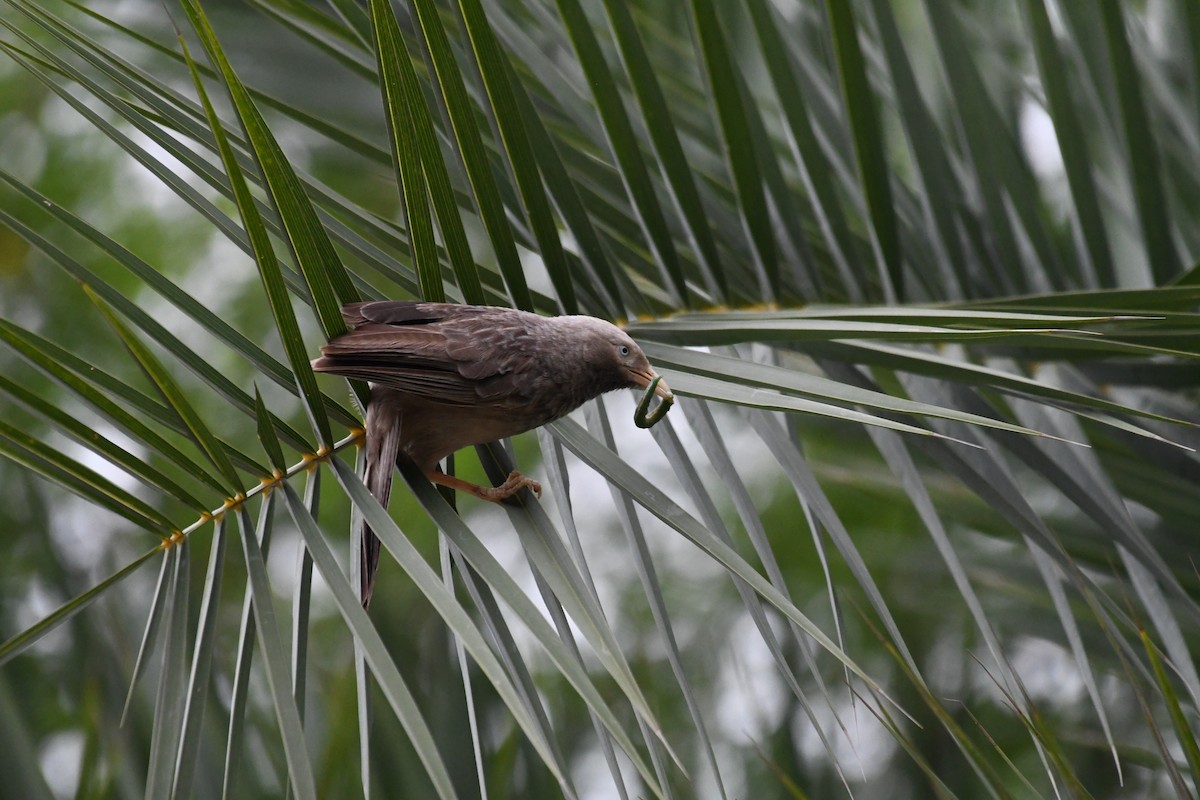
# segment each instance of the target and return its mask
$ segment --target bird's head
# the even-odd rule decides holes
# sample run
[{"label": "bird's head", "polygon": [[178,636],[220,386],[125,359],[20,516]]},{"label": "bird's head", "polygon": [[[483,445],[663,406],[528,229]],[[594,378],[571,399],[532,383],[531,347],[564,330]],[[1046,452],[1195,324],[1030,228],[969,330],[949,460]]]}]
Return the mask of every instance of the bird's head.
[{"label": "bird's head", "polygon": [[[558,319],[570,319],[571,325],[585,335],[582,357],[599,371],[611,377],[615,388],[647,388],[658,375],[651,366],[640,346],[624,331],[612,324],[592,317],[566,317]],[[666,402],[673,402],[674,396],[666,382],[660,379],[654,394]]]}]

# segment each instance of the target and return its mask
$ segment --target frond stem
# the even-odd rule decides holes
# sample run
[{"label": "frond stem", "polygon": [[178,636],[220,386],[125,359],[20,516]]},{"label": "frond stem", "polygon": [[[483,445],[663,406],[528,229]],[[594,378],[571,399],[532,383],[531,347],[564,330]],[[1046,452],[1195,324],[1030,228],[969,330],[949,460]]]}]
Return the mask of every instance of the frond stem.
[{"label": "frond stem", "polygon": [[181,530],[173,531],[170,536],[163,540],[160,549],[167,550],[184,541],[192,533],[231,510],[235,510],[257,495],[270,491],[282,482],[299,473],[313,468],[349,446],[359,444],[365,439],[365,430],[361,428],[353,428],[350,434],[330,447],[323,447],[315,453],[304,454],[301,460],[284,471],[276,470],[271,476],[262,478],[256,486],[225,500],[221,507],[205,513],[193,523]]}]

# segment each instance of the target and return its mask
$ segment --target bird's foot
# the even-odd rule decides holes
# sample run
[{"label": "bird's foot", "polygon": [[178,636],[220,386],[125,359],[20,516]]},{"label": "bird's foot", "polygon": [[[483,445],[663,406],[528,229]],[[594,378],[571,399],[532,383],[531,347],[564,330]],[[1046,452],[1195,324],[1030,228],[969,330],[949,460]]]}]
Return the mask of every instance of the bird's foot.
[{"label": "bird's foot", "polygon": [[542,488],[539,482],[524,476],[518,471],[514,470],[508,476],[505,482],[496,488],[476,487],[476,496],[492,502],[500,503],[523,489],[530,488],[540,500]]},{"label": "bird's foot", "polygon": [[540,500],[542,488],[540,483],[524,476],[517,471],[511,472],[505,482],[497,487],[484,487],[473,484],[455,476],[451,476],[436,470],[426,472],[426,477],[433,483],[448,487],[456,491],[466,492],[490,502],[501,503],[523,489],[527,488],[532,490]]}]

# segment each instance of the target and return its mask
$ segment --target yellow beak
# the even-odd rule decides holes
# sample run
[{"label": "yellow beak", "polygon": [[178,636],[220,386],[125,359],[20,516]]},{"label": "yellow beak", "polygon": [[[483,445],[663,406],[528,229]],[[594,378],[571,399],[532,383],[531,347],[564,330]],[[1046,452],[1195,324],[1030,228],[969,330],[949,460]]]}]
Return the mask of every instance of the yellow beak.
[{"label": "yellow beak", "polygon": [[[649,386],[655,378],[659,377],[657,373],[652,369],[644,372],[639,370],[629,370],[635,382],[640,386],[644,388]],[[672,391],[666,382],[660,378],[659,382],[655,390],[655,395],[664,401],[669,402],[674,402],[674,396]]]}]

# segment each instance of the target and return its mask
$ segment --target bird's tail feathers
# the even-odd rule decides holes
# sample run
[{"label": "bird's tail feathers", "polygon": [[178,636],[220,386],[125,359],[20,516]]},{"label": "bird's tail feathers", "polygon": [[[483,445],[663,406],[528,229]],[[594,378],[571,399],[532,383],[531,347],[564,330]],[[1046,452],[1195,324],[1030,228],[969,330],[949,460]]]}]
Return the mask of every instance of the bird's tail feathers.
[{"label": "bird's tail feathers", "polygon": [[[363,479],[368,489],[380,504],[386,509],[388,505],[396,460],[399,449],[399,420],[393,410],[385,410],[382,403],[370,403],[367,410],[366,433],[366,460]],[[362,524],[360,574],[360,598],[364,608],[369,607],[372,596],[381,553],[381,542],[364,518]]]}]

